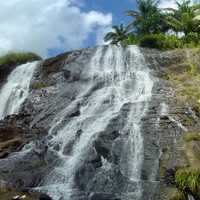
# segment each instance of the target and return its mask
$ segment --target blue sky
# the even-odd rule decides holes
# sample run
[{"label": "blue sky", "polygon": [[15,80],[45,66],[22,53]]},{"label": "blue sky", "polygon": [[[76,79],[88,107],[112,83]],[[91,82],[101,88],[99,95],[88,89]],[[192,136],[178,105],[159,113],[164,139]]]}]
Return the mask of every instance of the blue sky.
[{"label": "blue sky", "polygon": [[128,17],[126,17],[124,16],[124,12],[125,10],[134,9],[136,8],[136,1],[134,0],[130,1],[132,0],[85,0],[85,5],[81,8],[86,11],[93,10],[98,10],[102,12],[108,13],[112,13],[113,17],[113,23],[116,24],[123,23],[127,21]]},{"label": "blue sky", "polygon": [[[3,54],[9,51],[29,51],[37,53],[44,57],[49,57],[61,53],[75,49],[98,45],[102,44],[105,33],[111,30],[112,25],[123,23],[127,23],[129,21],[129,17],[124,16],[124,11],[127,10],[136,8],[136,0],[7,0],[5,1],[0,1],[0,54]],[[171,5],[174,0],[162,0],[163,4]]]},{"label": "blue sky", "polygon": [[[123,3],[116,3],[117,1],[120,2],[120,0],[82,0],[80,5],[80,2],[76,3],[73,4],[77,6],[84,12],[90,12],[91,10],[95,10],[99,12],[106,13],[112,13],[112,25],[116,25],[122,23],[128,23],[130,20],[130,18],[124,15],[124,11],[130,9],[135,9],[137,8],[136,1],[134,0],[123,0]],[[91,32],[88,37],[83,43],[80,47],[81,48],[93,46],[97,45],[96,44],[96,33],[95,30],[92,34]],[[48,53],[50,54],[48,55],[55,55],[65,50],[62,49],[50,49]]]},{"label": "blue sky", "polygon": [[[121,23],[128,23],[129,20],[130,22],[130,18],[124,15],[124,11],[130,9],[134,9],[138,6],[136,6],[136,1],[134,0],[130,1],[132,0],[85,0],[83,5],[81,7],[82,10],[87,12],[88,11],[93,10],[97,10],[104,13],[112,13],[112,23],[113,25],[117,25]],[[91,34],[88,39],[89,40],[85,41],[84,46],[91,46],[95,45],[95,35],[93,34]],[[123,2],[124,3],[119,3],[119,2]]]}]

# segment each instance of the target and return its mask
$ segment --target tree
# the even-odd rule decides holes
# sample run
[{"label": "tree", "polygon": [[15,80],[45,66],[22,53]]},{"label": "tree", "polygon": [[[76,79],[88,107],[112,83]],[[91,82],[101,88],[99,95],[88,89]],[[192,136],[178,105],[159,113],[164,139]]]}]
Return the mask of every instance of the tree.
[{"label": "tree", "polygon": [[120,26],[115,26],[111,27],[113,28],[113,30],[105,35],[104,40],[106,42],[110,42],[111,44],[118,45],[120,43],[121,43],[127,39],[129,31],[129,28],[124,26],[122,23]]},{"label": "tree", "polygon": [[129,27],[132,27],[137,34],[141,35],[159,33],[165,30],[165,22],[163,19],[162,13],[158,6],[159,1],[155,0],[137,0],[138,8],[138,10],[129,10],[124,13],[128,16],[131,16],[133,19],[131,23],[130,22]]},{"label": "tree", "polygon": [[166,22],[169,26],[169,27],[177,33],[179,32],[183,32],[186,35],[190,34],[188,33],[197,32],[197,34],[200,30],[200,20],[199,18],[200,4],[196,4],[192,5],[190,0],[183,0],[179,2],[178,1],[176,2],[177,6],[177,9],[168,8],[169,13],[166,16]]}]

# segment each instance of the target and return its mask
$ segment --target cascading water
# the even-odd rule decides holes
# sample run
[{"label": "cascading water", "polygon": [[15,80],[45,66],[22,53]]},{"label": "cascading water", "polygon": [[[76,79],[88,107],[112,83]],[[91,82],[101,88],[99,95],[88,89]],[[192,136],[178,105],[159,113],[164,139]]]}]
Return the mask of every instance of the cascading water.
[{"label": "cascading water", "polygon": [[193,196],[189,194],[188,195],[188,200],[195,200]]},{"label": "cascading water", "polygon": [[[49,145],[52,150],[56,151],[60,159],[56,166],[44,179],[38,189],[46,192],[55,200],[70,200],[70,196],[74,192],[74,177],[77,169],[84,164],[84,161],[89,154],[91,146],[101,132],[105,131],[110,121],[119,115],[122,108],[125,104],[130,104],[130,108],[126,123],[120,132],[121,135],[128,135],[128,139],[123,147],[121,154],[120,164],[121,172],[124,176],[137,183],[136,200],[141,199],[142,189],[140,184],[141,176],[141,171],[143,160],[144,149],[143,142],[143,135],[141,131],[142,120],[148,108],[148,102],[151,98],[151,93],[153,86],[153,82],[143,56],[138,47],[134,46],[130,46],[125,49],[121,47],[110,46],[106,48],[100,46],[92,58],[87,71],[87,75],[90,79],[88,86],[82,94],[66,108],[56,116],[49,133]],[[80,114],[64,123],[64,126],[59,127],[64,120],[67,113],[79,104]],[[92,88],[101,83],[101,85],[95,90],[91,92]],[[70,153],[66,153],[67,145],[71,148]],[[77,136],[80,129],[81,133]],[[103,165],[107,162],[104,160]]]},{"label": "cascading water", "polygon": [[29,92],[29,86],[35,69],[37,65],[37,62],[31,62],[33,63],[29,63],[21,65],[17,67],[11,73],[8,77],[7,81],[0,91],[0,105],[1,103],[0,110],[0,119],[1,119],[8,115],[17,113],[19,111],[20,107],[24,101],[27,97]]}]

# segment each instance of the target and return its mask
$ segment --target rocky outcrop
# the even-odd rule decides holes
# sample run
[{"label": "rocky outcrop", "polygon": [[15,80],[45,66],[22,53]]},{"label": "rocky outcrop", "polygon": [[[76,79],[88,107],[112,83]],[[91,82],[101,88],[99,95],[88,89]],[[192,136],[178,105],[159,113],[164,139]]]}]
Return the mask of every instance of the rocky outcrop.
[{"label": "rocky outcrop", "polygon": [[44,129],[29,128],[29,118],[30,116],[23,114],[19,114],[21,115],[13,115],[9,116],[3,120],[0,121],[0,158],[6,158],[10,153],[20,151],[23,147],[23,146],[31,141],[35,140],[35,139],[45,135],[48,132]]},{"label": "rocky outcrop", "polygon": [[[102,85],[100,82],[88,91],[83,100],[77,101],[67,108],[79,96],[80,92],[85,90],[89,78],[86,73],[89,59],[96,49],[85,49],[64,54],[44,61],[35,73],[31,86],[31,90],[28,98],[24,104],[20,114],[11,116],[0,122],[0,172],[1,179],[9,182],[12,186],[22,190],[25,189],[29,191],[40,184],[43,178],[53,169],[57,162],[60,162],[58,155],[53,151],[59,149],[59,145],[54,149],[46,149],[46,141],[48,137],[53,137],[61,127],[77,117],[81,115],[81,106],[87,104],[87,98]],[[197,163],[199,158],[196,155],[200,146],[199,141],[195,141],[185,142],[184,135],[192,131],[198,132],[200,128],[200,122],[197,104],[194,105],[195,100],[191,102],[184,94],[184,103],[181,99],[182,91],[177,90],[184,86],[174,81],[179,75],[184,74],[185,81],[187,73],[191,66],[188,63],[188,58],[194,57],[197,64],[199,63],[198,53],[186,50],[180,50],[163,52],[147,49],[141,49],[151,70],[151,74],[155,77],[155,84],[152,99],[149,103],[149,108],[145,116],[142,120],[142,125],[141,129],[144,137],[144,161],[142,169],[142,179],[141,184],[144,189],[143,200],[170,200],[172,194],[176,193],[177,189],[175,183],[175,174],[178,168],[188,167]],[[122,149],[127,139],[127,134],[122,135],[120,131],[124,125],[124,121],[130,108],[130,104],[125,104],[116,117],[112,120],[104,131],[98,133],[91,146],[87,159],[79,166],[74,178],[76,194],[72,199],[109,200],[130,199],[134,199],[133,191],[137,184],[130,180],[123,172],[123,165],[120,160]],[[72,140],[67,145],[64,150],[66,156],[70,156],[73,146],[80,138],[83,130],[80,128]],[[51,129],[51,136],[46,136],[47,132],[52,126],[52,122],[58,123],[64,112],[64,117],[61,124]],[[14,152],[18,152],[21,151],[16,161]],[[28,148],[32,144],[35,148]],[[22,148],[27,154],[23,154]]]},{"label": "rocky outcrop", "polygon": [[[160,89],[156,93],[160,103],[160,115],[158,122],[157,138],[159,138],[158,147],[159,145],[159,168],[158,180],[159,182],[159,199],[166,200],[170,200],[180,198],[184,198],[177,186],[175,175],[179,169],[186,169],[190,171],[196,170],[200,167],[199,162],[199,158],[197,158],[198,150],[199,146],[198,141],[194,141],[200,131],[200,122],[198,106],[198,97],[199,89],[196,87],[199,83],[199,78],[197,77],[200,72],[199,60],[200,58],[198,50],[186,49],[184,50],[179,50],[164,52],[150,52],[146,49],[146,58],[156,71],[155,72],[159,80]],[[191,139],[188,144],[185,140],[185,135]],[[152,130],[151,134],[150,138],[152,138]],[[194,132],[196,136],[194,138]],[[195,145],[196,153],[194,149]]]}]

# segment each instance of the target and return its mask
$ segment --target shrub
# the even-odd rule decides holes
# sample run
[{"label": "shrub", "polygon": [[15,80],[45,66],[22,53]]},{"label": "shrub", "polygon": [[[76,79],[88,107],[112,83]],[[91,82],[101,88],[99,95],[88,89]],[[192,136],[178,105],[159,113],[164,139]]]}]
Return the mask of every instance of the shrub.
[{"label": "shrub", "polygon": [[12,52],[14,53],[9,53],[5,55],[0,57],[0,65],[5,65],[18,64],[22,64],[30,61],[41,60],[42,58],[38,55],[34,53],[29,53],[21,52],[23,53],[18,53]]},{"label": "shrub", "polygon": [[200,188],[200,172],[199,170],[185,169],[180,169],[176,171],[175,178],[175,182],[177,186],[181,191],[186,192],[190,191],[193,194],[198,195]]},{"label": "shrub", "polygon": [[197,46],[200,42],[200,34],[199,34],[196,32],[192,32],[188,34],[181,39],[183,40],[184,44],[191,44],[193,46]]},{"label": "shrub", "polygon": [[138,41],[138,37],[133,34],[129,34],[127,38],[123,43],[126,45],[134,45],[138,44],[139,40]]},{"label": "shrub", "polygon": [[155,48],[163,50],[179,48],[181,48],[183,45],[182,41],[177,37],[175,36],[170,36],[162,34],[153,34],[151,35],[147,35],[142,37],[139,42],[139,45],[143,47]]},{"label": "shrub", "polygon": [[198,133],[194,132],[190,132],[188,133],[184,136],[184,140],[187,142],[194,141],[200,141],[200,135]]}]

